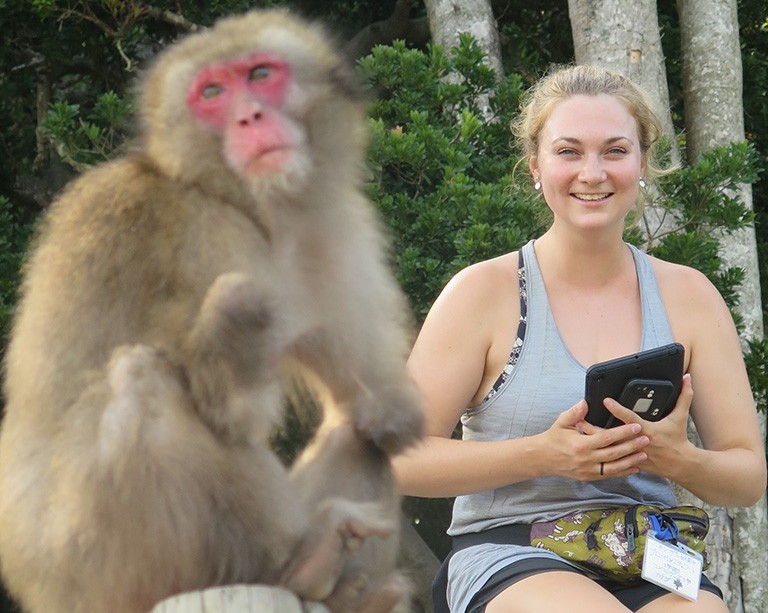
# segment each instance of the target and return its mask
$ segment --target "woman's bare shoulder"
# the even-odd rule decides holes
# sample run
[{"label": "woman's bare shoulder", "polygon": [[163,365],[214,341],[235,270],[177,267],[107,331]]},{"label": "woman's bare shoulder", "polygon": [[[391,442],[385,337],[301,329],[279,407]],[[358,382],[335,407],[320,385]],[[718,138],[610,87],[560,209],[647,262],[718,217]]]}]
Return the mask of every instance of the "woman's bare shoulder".
[{"label": "woman's bare shoulder", "polygon": [[725,301],[715,286],[703,273],[692,267],[668,262],[657,258],[651,258],[663,302],[671,325],[676,338],[688,347],[698,343],[705,337],[711,337],[717,331],[730,341],[735,334],[733,320]]},{"label": "woman's bare shoulder", "polygon": [[470,287],[475,290],[490,289],[496,288],[502,283],[517,279],[518,261],[518,252],[514,251],[506,254],[472,264],[461,270],[454,276],[450,283]]},{"label": "woman's bare shoulder", "polygon": [[719,297],[719,293],[713,284],[701,271],[689,266],[666,261],[649,255],[649,257],[662,293],[688,300],[708,297]]}]

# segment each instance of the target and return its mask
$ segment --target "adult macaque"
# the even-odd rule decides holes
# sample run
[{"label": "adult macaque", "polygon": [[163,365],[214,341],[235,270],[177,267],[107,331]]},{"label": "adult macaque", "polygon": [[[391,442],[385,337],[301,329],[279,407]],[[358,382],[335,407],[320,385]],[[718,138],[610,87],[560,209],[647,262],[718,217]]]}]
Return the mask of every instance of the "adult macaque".
[{"label": "adult macaque", "polygon": [[[368,131],[352,71],[315,28],[276,11],[231,18],[172,47],[160,57],[142,85],[142,135],[135,152],[83,174],[50,209],[30,256],[6,361],[6,414],[0,436],[0,559],[3,577],[12,594],[30,611],[139,613],[170,594],[214,585],[243,582],[285,585],[307,599],[324,601],[335,611],[387,611],[403,596],[404,584],[394,572],[398,505],[388,457],[413,442],[421,431],[421,411],[404,367],[409,344],[407,305],[386,267],[384,245],[372,208],[359,190]],[[317,384],[327,421],[290,476],[266,443],[283,414],[279,369]]]}]

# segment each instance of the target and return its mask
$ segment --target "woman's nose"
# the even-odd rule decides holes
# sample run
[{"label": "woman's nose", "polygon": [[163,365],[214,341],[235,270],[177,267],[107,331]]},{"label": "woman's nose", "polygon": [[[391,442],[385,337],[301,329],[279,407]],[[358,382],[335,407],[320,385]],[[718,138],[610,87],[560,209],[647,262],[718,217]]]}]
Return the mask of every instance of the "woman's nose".
[{"label": "woman's nose", "polygon": [[604,170],[599,156],[586,155],[584,158],[582,167],[579,174],[579,179],[586,183],[600,183],[606,179],[606,174]]}]

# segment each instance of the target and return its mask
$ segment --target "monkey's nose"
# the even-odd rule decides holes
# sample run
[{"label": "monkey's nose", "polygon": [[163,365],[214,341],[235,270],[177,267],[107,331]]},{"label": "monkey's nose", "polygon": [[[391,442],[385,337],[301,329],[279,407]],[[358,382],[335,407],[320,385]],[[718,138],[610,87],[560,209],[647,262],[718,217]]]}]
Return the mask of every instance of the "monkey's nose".
[{"label": "monkey's nose", "polygon": [[260,121],[263,117],[263,113],[260,111],[256,111],[246,117],[240,119],[238,123],[241,127],[246,127],[252,124]]}]

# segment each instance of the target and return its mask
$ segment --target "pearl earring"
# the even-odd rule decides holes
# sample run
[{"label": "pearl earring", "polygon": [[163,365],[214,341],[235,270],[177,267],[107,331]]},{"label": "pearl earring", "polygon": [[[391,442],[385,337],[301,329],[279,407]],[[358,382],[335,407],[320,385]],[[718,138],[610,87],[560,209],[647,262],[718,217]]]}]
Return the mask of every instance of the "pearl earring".
[{"label": "pearl earring", "polygon": [[537,179],[536,178],[534,185],[534,189],[538,191],[541,187],[541,182]]},{"label": "pearl earring", "polygon": [[640,176],[639,183],[640,188],[645,189],[647,184],[646,184],[645,180],[641,177]]}]

